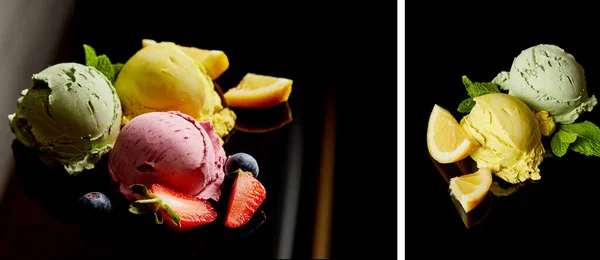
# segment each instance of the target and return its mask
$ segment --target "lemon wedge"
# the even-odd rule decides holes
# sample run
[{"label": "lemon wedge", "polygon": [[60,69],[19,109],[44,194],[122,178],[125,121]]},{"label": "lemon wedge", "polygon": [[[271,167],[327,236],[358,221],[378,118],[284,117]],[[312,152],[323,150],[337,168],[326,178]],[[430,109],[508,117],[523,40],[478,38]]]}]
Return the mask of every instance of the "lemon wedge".
[{"label": "lemon wedge", "polygon": [[228,90],[224,95],[226,102],[230,107],[237,108],[263,108],[272,107],[287,102],[292,90],[292,85],[293,81],[289,79],[249,73],[247,73],[237,86]]},{"label": "lemon wedge", "polygon": [[488,193],[492,183],[492,174],[490,169],[486,168],[480,168],[477,172],[456,177],[450,179],[450,191],[451,193],[461,205],[465,212],[469,212],[478,206]]},{"label": "lemon wedge", "polygon": [[476,141],[471,139],[450,112],[438,105],[435,104],[429,119],[427,133],[427,141],[428,149],[432,157],[437,161],[441,163],[453,163],[462,160],[471,154],[479,145]]},{"label": "lemon wedge", "polygon": [[[228,69],[230,64],[227,55],[223,51],[219,50],[210,50],[202,49],[194,47],[190,47],[178,45],[181,50],[194,60],[202,65],[212,80],[215,80],[219,77]],[[156,44],[157,42],[153,40],[149,39],[142,39],[142,47],[145,47],[149,45]]]}]

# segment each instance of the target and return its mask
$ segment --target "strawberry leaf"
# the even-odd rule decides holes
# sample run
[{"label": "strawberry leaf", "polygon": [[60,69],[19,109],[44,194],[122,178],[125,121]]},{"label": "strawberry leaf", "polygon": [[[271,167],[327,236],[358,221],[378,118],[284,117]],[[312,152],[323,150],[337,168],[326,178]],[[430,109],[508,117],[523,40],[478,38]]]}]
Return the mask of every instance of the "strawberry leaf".
[{"label": "strawberry leaf", "polygon": [[176,226],[180,227],[181,226],[180,222],[180,218],[178,214],[173,211],[168,205],[164,204],[162,209]]},{"label": "strawberry leaf", "polygon": [[165,204],[163,202],[160,198],[151,192],[145,185],[141,184],[134,184],[129,187],[134,193],[143,196],[144,199],[141,199],[133,202],[129,207],[129,211],[134,214],[140,214],[153,213],[154,215],[156,225],[157,224],[162,224],[164,220],[163,217],[164,212],[168,217],[176,226],[180,227],[181,225],[179,216],[172,208]]},{"label": "strawberry leaf", "polygon": [[[159,211],[164,210],[165,206],[160,198],[147,189],[147,187],[142,184],[134,184],[129,187],[134,193],[143,196],[144,199],[137,200],[131,203],[129,207],[129,211],[134,214],[140,214],[153,213],[157,224],[162,224],[163,220],[162,213]],[[177,215],[177,222],[179,219]]]},{"label": "strawberry leaf", "polygon": [[158,212],[157,214],[155,211],[154,215],[155,219],[155,223],[159,225],[162,224],[163,224],[163,220],[162,213]]},{"label": "strawberry leaf", "polygon": [[130,186],[130,189],[135,193],[142,196],[148,199],[157,197],[151,192],[150,192],[146,186],[142,184],[134,184]]},{"label": "strawberry leaf", "polygon": [[132,205],[129,206],[129,212],[130,212],[137,215],[144,214],[152,213],[151,212],[151,211],[147,209],[138,207],[132,204]]},{"label": "strawberry leaf", "polygon": [[146,199],[138,200],[133,203],[137,204],[146,204],[161,203],[162,201],[161,199],[157,198],[154,198],[150,199]]}]

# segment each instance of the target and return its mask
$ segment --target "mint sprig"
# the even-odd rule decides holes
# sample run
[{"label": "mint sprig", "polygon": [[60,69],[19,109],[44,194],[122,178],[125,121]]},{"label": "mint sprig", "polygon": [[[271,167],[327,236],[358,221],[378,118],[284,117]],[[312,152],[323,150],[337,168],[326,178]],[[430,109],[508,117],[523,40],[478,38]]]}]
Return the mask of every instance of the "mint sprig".
[{"label": "mint sprig", "polygon": [[103,54],[98,56],[94,48],[86,44],[83,44],[86,63],[85,61],[86,66],[90,66],[95,68],[105,75],[113,84],[118,74],[123,66],[123,64],[119,63],[112,64],[110,60],[107,56]]},{"label": "mint sprig", "polygon": [[600,128],[588,120],[579,123],[567,124],[561,124],[553,136],[550,143],[552,151],[556,156],[561,157],[569,150],[588,156],[593,156],[600,157]]},{"label": "mint sprig", "polygon": [[457,111],[461,113],[469,113],[474,106],[476,102],[472,99],[474,98],[468,98],[464,100],[459,104]]},{"label": "mint sprig", "polygon": [[468,93],[469,97],[461,102],[457,109],[458,112],[463,113],[469,113],[474,106],[476,102],[472,99],[475,97],[491,93],[500,93],[500,91],[497,84],[492,82],[473,82],[466,76],[462,76],[462,81]]}]

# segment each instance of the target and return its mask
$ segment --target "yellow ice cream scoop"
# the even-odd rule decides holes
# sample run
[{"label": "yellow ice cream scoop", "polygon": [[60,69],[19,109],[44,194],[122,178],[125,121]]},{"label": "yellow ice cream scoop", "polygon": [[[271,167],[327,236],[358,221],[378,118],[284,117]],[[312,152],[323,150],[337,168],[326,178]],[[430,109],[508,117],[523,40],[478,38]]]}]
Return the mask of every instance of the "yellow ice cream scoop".
[{"label": "yellow ice cream scoop", "polygon": [[461,120],[462,128],[472,137],[479,142],[480,146],[470,156],[476,161],[479,168],[491,168],[497,176],[510,183],[516,183],[523,182],[529,179],[537,180],[541,178],[538,166],[543,160],[544,149],[541,140],[541,134],[535,115],[527,105],[517,98],[503,93],[491,93],[474,98],[476,104],[468,115]]},{"label": "yellow ice cream scoop", "polygon": [[193,117],[199,121],[208,121],[212,122],[218,135],[222,137],[233,129],[236,117],[233,111],[223,107],[221,100],[215,89],[212,81],[202,64],[196,61],[175,44],[170,42],[162,42],[146,46],[133,55],[124,65],[119,74],[115,83],[115,87],[123,108],[123,125],[134,117],[147,112],[164,111],[179,111]]},{"label": "yellow ice cream scoop", "polygon": [[[215,80],[225,72],[229,67],[229,61],[227,55],[223,51],[219,50],[211,50],[201,49],[194,47],[190,47],[178,45],[180,49],[193,59],[203,65],[208,75],[214,80]],[[153,40],[149,39],[143,39],[142,42],[142,48],[153,44],[157,44],[157,42]]]},{"label": "yellow ice cream scoop", "polygon": [[537,112],[533,111],[539,127],[540,128],[540,132],[542,136],[551,136],[554,132],[556,128],[556,124],[554,121],[553,117],[546,111],[541,111]]}]

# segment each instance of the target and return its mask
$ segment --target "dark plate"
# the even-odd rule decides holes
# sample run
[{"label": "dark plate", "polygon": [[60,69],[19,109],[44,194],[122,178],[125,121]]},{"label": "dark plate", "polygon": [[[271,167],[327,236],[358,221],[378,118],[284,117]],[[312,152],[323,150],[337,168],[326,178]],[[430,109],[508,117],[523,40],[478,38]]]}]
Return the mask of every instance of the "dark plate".
[{"label": "dark plate", "polygon": [[[15,175],[23,186],[23,190],[27,197],[36,203],[52,217],[66,224],[74,224],[83,226],[87,232],[86,237],[92,238],[96,247],[102,242],[114,241],[109,239],[98,239],[93,236],[99,236],[103,233],[112,233],[126,228],[137,227],[137,234],[142,237],[147,236],[152,236],[155,231],[164,229],[163,225],[155,228],[152,217],[133,215],[128,212],[129,202],[119,193],[117,188],[108,175],[108,156],[104,157],[93,170],[85,171],[75,176],[70,176],[60,167],[49,167],[43,164],[36,156],[33,151],[22,145],[18,140],[14,140],[12,146],[15,159]],[[212,242],[221,243],[227,240],[238,240],[246,238],[266,221],[266,213],[260,208],[247,225],[240,228],[232,229],[224,228],[224,218],[233,180],[228,177],[223,185],[223,194],[219,202],[212,203],[218,215],[218,219],[208,225],[196,229],[189,233],[198,238],[211,238]],[[114,212],[105,219],[97,220],[88,220],[84,214],[78,210],[77,200],[86,193],[91,191],[96,191],[106,194],[111,200]],[[172,233],[169,235],[179,239],[187,237]],[[169,230],[165,230],[163,234],[169,234]],[[103,231],[97,233],[88,231]]]}]

